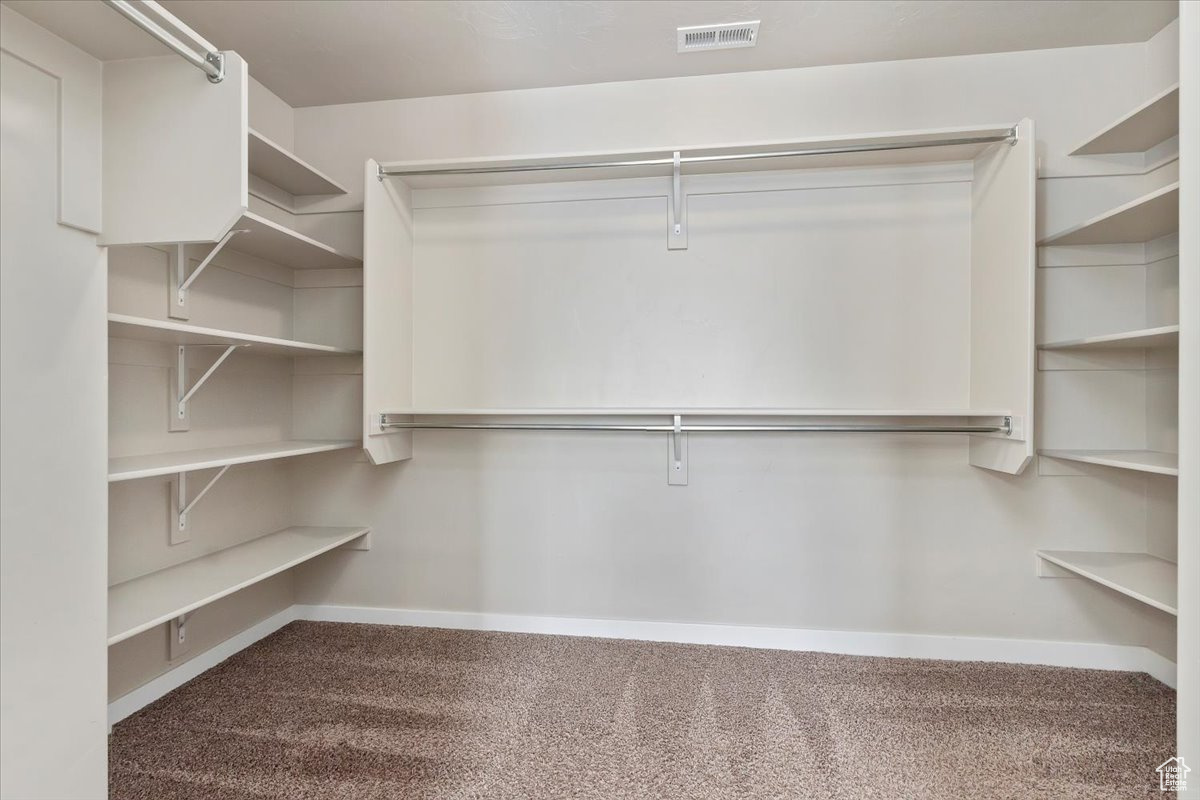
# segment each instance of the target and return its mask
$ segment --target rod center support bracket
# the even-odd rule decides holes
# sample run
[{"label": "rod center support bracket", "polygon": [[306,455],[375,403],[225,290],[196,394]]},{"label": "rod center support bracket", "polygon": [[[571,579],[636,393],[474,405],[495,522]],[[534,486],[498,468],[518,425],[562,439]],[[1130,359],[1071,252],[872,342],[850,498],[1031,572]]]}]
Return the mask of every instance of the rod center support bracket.
[{"label": "rod center support bracket", "polygon": [[682,189],[682,179],[681,168],[682,162],[681,151],[675,150],[672,156],[672,179],[669,192],[669,222],[668,249],[687,249],[686,202]]}]

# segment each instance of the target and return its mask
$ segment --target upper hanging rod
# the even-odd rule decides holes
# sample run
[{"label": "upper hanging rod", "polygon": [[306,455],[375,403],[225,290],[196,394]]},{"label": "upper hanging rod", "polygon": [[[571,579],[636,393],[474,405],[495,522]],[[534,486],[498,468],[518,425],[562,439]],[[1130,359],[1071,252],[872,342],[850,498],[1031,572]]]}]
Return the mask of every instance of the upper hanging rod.
[{"label": "upper hanging rod", "polygon": [[843,424],[735,425],[610,424],[509,422],[493,423],[447,422],[412,422],[392,421],[386,413],[380,420],[379,429],[448,430],[458,429],[479,430],[506,430],[529,431],[542,430],[565,431],[621,431],[677,433],[684,432],[859,432],[870,433],[997,433],[1013,435],[1012,417],[1005,416],[1001,425],[947,425],[925,424],[896,425],[880,424]]},{"label": "upper hanging rod", "polygon": [[1004,142],[1015,143],[1018,131],[1013,127],[1003,134],[939,139],[914,142],[887,142],[833,147],[757,152],[688,156],[676,157],[675,155],[650,159],[615,161],[560,162],[549,164],[537,164],[426,169],[387,169],[380,165],[379,177],[440,176],[549,171],[563,170],[655,166],[672,167],[678,164],[702,163],[871,152]]},{"label": "upper hanging rod", "polygon": [[224,79],[224,56],[217,48],[164,8],[153,0],[140,0],[141,9],[129,0],[103,0],[109,5],[169,48],[206,73],[210,82],[219,83]]}]

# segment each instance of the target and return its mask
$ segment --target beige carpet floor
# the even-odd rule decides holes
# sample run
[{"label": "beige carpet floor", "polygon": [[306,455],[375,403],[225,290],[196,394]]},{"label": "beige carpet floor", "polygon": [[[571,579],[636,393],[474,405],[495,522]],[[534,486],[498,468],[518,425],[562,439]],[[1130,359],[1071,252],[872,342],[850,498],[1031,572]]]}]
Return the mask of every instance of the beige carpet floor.
[{"label": "beige carpet floor", "polygon": [[294,623],[115,726],[110,745],[111,797],[123,800],[417,798],[838,798],[1160,798],[1154,768],[1173,753],[1174,692],[1144,674],[920,660],[892,659],[640,642],[323,623]]}]

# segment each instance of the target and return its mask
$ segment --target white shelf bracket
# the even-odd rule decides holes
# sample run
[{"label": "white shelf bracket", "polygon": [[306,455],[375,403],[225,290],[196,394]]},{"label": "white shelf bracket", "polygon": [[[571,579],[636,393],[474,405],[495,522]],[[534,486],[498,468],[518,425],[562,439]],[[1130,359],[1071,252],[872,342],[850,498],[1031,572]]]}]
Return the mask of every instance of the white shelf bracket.
[{"label": "white shelf bracket", "polygon": [[191,648],[187,636],[187,623],[194,612],[189,612],[172,619],[170,623],[169,637],[168,660],[173,661],[186,653]]},{"label": "white shelf bracket", "polygon": [[188,514],[229,469],[231,465],[224,465],[206,484],[191,501],[187,501],[187,488],[186,473],[178,473],[175,482],[175,527],[171,544],[176,544],[187,540],[187,537],[180,537],[176,540],[178,534],[186,533],[187,527]]},{"label": "white shelf bracket", "polygon": [[[190,425],[188,415],[188,402],[229,356],[237,349],[250,346],[247,344],[236,344],[232,345],[181,345],[177,347],[177,359],[171,395],[171,422],[169,429],[173,432],[189,430]],[[190,389],[186,388],[187,365],[187,348],[192,347],[221,347],[225,347],[224,351]]]},{"label": "white shelf bracket", "polygon": [[673,151],[673,175],[669,200],[669,217],[668,249],[687,249],[686,200],[682,191],[681,160],[681,151]]},{"label": "white shelf bracket", "polygon": [[668,485],[687,485],[688,481],[687,462],[687,433],[682,430],[682,415],[675,414],[673,420],[673,429],[669,436],[669,450]]},{"label": "white shelf bracket", "polygon": [[178,319],[189,319],[189,312],[187,306],[189,288],[211,263],[216,256],[235,235],[247,232],[247,229],[231,229],[214,246],[190,275],[186,272],[188,261],[185,244],[177,242],[174,257],[170,300],[168,312],[170,317]]}]

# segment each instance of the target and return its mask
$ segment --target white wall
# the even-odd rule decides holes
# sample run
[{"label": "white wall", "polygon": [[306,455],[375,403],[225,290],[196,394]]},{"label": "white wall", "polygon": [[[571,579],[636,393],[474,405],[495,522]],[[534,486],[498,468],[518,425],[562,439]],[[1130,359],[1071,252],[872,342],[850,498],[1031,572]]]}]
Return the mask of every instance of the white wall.
[{"label": "white wall", "polygon": [[[689,487],[666,486],[664,440],[620,435],[419,432],[412,462],[379,468],[357,463],[333,478],[297,463],[294,503],[308,517],[358,514],[376,530],[370,559],[337,554],[298,573],[298,602],[566,616],[606,617],[1144,644],[1170,656],[1175,649],[1172,619],[1085,581],[1035,578],[1034,548],[1138,550],[1146,547],[1147,479],[1113,470],[1083,478],[1005,477],[966,466],[966,442],[955,438],[691,437]],[[1027,116],[1036,121],[1042,164],[1040,226],[1047,230],[1065,227],[1142,191],[1141,165],[1122,158],[1067,159],[1071,147],[1161,88],[1162,42],[417,99],[295,110],[297,152],[352,188],[352,196],[327,211],[359,204],[363,160],[388,160],[651,148],[1013,122]],[[355,231],[360,218],[353,212],[323,215],[325,228]],[[443,302],[436,308],[452,325],[460,309]]]},{"label": "white wall", "polygon": [[6,8],[0,7],[3,52],[0,57],[3,182],[0,209],[0,548],[0,796],[16,800],[106,797],[105,631],[106,627],[106,400],[105,257],[94,236],[99,221],[100,63]]}]

